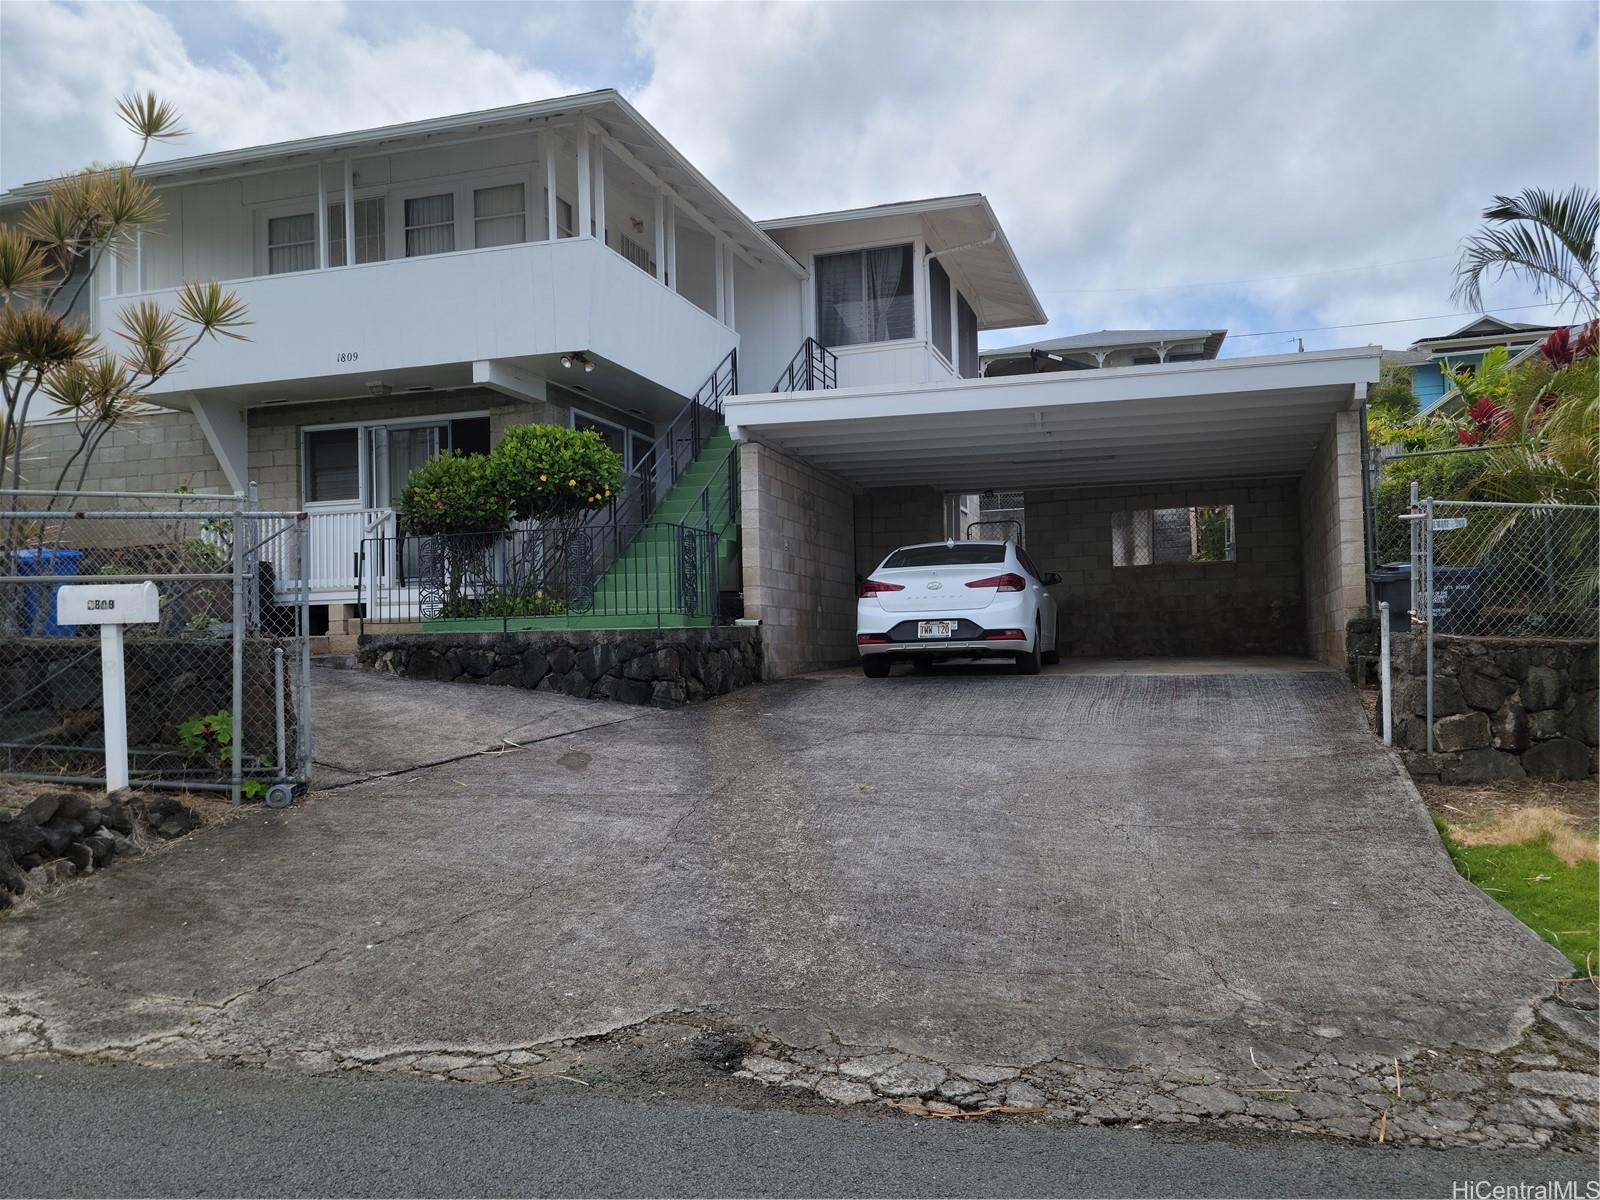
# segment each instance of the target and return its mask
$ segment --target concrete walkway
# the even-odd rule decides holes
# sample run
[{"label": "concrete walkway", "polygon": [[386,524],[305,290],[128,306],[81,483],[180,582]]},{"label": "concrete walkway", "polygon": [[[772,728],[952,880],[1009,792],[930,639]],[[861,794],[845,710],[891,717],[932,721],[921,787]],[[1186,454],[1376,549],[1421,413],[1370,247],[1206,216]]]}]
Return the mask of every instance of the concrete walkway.
[{"label": "concrete walkway", "polygon": [[1187,674],[1059,672],[1028,679],[979,669],[870,681],[838,672],[756,687],[694,708],[661,712],[495,688],[413,683],[348,672],[318,672],[319,758],[338,787],[287,813],[264,812],[177,844],[153,860],[100,873],[43,909],[0,924],[0,1012],[11,1011],[12,1049],[151,1059],[299,1057],[323,1065],[434,1051],[492,1052],[614,1030],[669,1013],[713,1014],[791,1047],[886,1048],[938,1062],[1244,1072],[1337,1050],[1373,1063],[1435,1047],[1503,1048],[1515,1042],[1568,964],[1453,871],[1408,780],[1366,731],[1356,695],[1340,676],[1309,669]]}]

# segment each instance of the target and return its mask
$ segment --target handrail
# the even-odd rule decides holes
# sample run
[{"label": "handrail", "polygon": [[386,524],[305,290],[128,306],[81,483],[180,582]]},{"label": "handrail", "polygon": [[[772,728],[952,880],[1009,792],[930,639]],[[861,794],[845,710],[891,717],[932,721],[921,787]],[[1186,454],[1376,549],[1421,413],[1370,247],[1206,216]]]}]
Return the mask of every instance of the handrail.
[{"label": "handrail", "polygon": [[711,491],[724,477],[727,483],[726,506],[728,518],[736,522],[738,515],[739,446],[735,445],[730,448],[715,472],[691,501],[682,521],[687,524],[690,515],[697,507],[703,512],[705,519],[705,528],[712,531],[715,527],[711,517],[713,496]]},{"label": "handrail", "polygon": [[735,347],[725,356],[625,478],[610,508],[611,517],[633,517],[641,521],[648,519],[658,501],[677,483],[721,422],[725,398],[738,391],[737,352]]},{"label": "handrail", "polygon": [[837,385],[837,355],[819,343],[815,338],[807,337],[791,360],[781,377],[771,390],[784,393],[817,390],[833,390]]}]

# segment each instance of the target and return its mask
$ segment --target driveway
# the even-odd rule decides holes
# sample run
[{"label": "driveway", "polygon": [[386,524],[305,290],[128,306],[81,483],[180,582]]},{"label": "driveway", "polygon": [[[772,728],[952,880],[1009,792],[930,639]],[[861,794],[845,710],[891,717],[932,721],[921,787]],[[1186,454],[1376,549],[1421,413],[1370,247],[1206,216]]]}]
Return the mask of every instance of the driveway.
[{"label": "driveway", "polygon": [[153,860],[93,875],[77,893],[0,926],[0,1013],[10,1007],[15,1047],[140,1057],[379,1056],[404,1051],[494,1051],[615,1030],[667,1014],[710,1014],[791,1047],[884,1048],[945,1063],[1203,1066],[1303,1062],[1321,1046],[1379,1062],[1428,1047],[1504,1048],[1515,1042],[1566,963],[1453,871],[1401,766],[1367,734],[1356,695],[1341,676],[1299,664],[1167,664],[1143,673],[1088,667],[1027,678],[977,669],[872,681],[839,671],[760,686],[692,708],[660,712],[502,689],[318,671],[319,757],[340,786],[287,813],[264,812],[178,844]]}]

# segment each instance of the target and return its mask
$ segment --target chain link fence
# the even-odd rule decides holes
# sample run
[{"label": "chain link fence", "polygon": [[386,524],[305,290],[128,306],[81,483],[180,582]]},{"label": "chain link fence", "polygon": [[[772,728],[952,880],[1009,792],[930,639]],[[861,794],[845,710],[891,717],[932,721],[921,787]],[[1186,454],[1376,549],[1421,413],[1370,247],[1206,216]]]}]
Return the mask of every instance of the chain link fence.
[{"label": "chain link fence", "polygon": [[160,594],[160,620],[124,628],[130,777],[134,785],[225,791],[235,798],[287,803],[294,789],[309,782],[311,751],[308,610],[305,588],[305,523],[299,514],[262,512],[246,497],[191,494],[57,493],[0,490],[0,775],[23,779],[104,786],[104,742],[99,627],[64,624],[57,619],[57,591],[66,584],[155,582]]}]

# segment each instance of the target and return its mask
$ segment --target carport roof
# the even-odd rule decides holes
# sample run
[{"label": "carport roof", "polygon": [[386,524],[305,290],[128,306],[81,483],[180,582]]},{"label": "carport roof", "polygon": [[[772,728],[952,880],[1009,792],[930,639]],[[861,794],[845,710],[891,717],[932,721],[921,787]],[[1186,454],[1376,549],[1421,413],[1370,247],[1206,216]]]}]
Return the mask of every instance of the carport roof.
[{"label": "carport roof", "polygon": [[863,486],[927,485],[950,491],[1172,481],[1248,476],[1297,475],[1307,467],[1335,412],[1359,407],[1379,371],[1381,346],[1012,377],[954,380],[937,384],[730,397],[726,417],[736,439],[762,442]]}]

